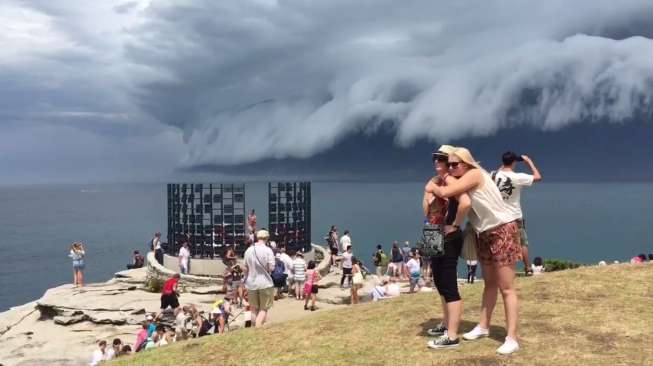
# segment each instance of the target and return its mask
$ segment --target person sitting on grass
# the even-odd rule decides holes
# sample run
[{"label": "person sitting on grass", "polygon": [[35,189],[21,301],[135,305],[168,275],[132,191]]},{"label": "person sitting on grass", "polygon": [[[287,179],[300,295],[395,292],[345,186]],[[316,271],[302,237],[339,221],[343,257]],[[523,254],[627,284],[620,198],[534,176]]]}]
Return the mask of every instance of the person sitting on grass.
[{"label": "person sitting on grass", "polygon": [[115,338],[112,343],[112,347],[106,351],[106,360],[108,361],[120,356],[122,354],[120,353],[122,346],[122,342],[119,338]]},{"label": "person sitting on grass", "polygon": [[316,296],[318,292],[318,286],[317,282],[321,279],[316,269],[316,265],[315,261],[310,260],[308,264],[306,274],[305,272],[306,280],[304,287],[305,297],[305,301],[304,310],[308,310],[308,303],[310,298],[311,304],[310,310],[315,312],[316,308],[315,306],[316,300]]},{"label": "person sitting on grass", "polygon": [[148,336],[148,325],[150,325],[146,322],[142,322],[142,329],[138,332],[136,340],[134,344],[134,350],[135,352],[139,352],[144,346],[147,340]]},{"label": "person sitting on grass", "polygon": [[386,287],[388,284],[388,280],[384,277],[373,289],[371,294],[372,298],[372,301],[377,301],[388,298],[388,296],[386,296],[387,291]]},{"label": "person sitting on grass", "polygon": [[92,366],[93,366],[97,365],[106,360],[106,350],[107,342],[104,340],[102,340],[98,342],[98,349],[97,349],[93,352],[92,357],[90,364]]},{"label": "person sitting on grass", "polygon": [[545,269],[543,265],[543,261],[541,257],[536,257],[535,259],[534,257],[532,271],[534,275],[540,275],[544,273],[545,271]]},{"label": "person sitting on grass", "polygon": [[174,325],[175,329],[175,335],[176,339],[183,340],[187,339],[188,337],[187,325],[191,320],[192,322],[190,308],[189,306],[183,306],[183,307],[176,309],[175,321]]},{"label": "person sitting on grass", "polygon": [[214,334],[223,333],[225,332],[225,325],[228,324],[228,319],[230,315],[231,311],[230,305],[228,299],[220,299],[215,301],[212,308],[212,314],[214,318]]},{"label": "person sitting on grass", "polygon": [[387,283],[386,296],[389,297],[395,297],[399,296],[401,292],[400,287],[395,278],[391,277],[390,277],[388,285]]}]

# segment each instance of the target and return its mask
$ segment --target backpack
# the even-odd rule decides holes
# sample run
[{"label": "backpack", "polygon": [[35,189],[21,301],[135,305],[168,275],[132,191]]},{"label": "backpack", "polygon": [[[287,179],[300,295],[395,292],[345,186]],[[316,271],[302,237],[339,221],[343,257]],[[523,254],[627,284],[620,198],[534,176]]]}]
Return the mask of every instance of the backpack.
[{"label": "backpack", "polygon": [[379,266],[381,266],[381,261],[380,252],[377,252],[374,256],[373,262],[374,262],[373,264],[378,267]]},{"label": "backpack", "polygon": [[388,265],[389,261],[388,256],[383,252],[379,253],[379,254],[381,266],[385,267],[386,266]]},{"label": "backpack", "polygon": [[284,277],[285,273],[285,266],[283,262],[279,259],[275,259],[275,267],[272,273],[271,272],[271,277],[275,280],[282,280]]}]

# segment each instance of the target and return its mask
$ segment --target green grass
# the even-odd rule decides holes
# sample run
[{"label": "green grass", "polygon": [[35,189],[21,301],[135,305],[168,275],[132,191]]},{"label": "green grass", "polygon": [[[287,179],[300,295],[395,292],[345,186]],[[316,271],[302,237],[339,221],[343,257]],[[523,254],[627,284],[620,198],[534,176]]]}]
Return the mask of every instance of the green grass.
[{"label": "green grass", "polygon": [[[441,305],[435,293],[404,295],[397,299],[322,312],[306,318],[272,325],[262,330],[248,329],[235,331],[225,336],[211,336],[179,343],[118,360],[111,365],[401,365],[652,365],[653,361],[649,336],[653,322],[653,264],[639,265],[614,265],[603,267],[586,267],[517,280],[520,302],[520,323],[519,336],[522,349],[511,357],[499,356],[495,352],[505,336],[503,305],[500,299],[495,309],[491,337],[475,342],[463,342],[457,350],[432,351],[427,348],[425,330],[441,321]],[[465,303],[462,331],[469,331],[478,322],[482,284],[463,287],[461,294]]]}]

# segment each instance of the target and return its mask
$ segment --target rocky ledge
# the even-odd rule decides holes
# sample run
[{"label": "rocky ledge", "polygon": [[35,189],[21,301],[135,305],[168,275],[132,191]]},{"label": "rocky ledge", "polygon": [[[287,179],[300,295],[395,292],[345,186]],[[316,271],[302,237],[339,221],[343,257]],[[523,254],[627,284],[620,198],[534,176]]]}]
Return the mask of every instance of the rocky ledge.
[{"label": "rocky ledge", "polygon": [[[104,283],[91,284],[80,287],[64,285],[47,290],[43,297],[33,302],[13,308],[0,314],[0,365],[83,365],[87,364],[98,340],[103,339],[110,341],[114,338],[121,338],[126,344],[132,344],[144,318],[145,313],[158,311],[160,304],[160,292],[151,292],[153,280],[160,281],[173,273],[148,258],[148,268],[118,272],[111,280]],[[180,283],[182,294],[179,301],[183,304],[194,304],[204,311],[209,311],[212,303],[219,297],[222,286],[221,279],[193,276],[182,276]],[[318,295],[318,311],[335,308],[349,303],[349,290],[339,289],[339,275],[329,268],[329,253],[321,247],[315,246],[321,260],[318,268],[324,278],[320,282],[320,291]],[[299,318],[313,313],[303,311],[303,301],[286,298],[276,302],[270,313],[270,321],[277,322]],[[230,331],[244,326],[243,310],[237,309],[230,324]],[[371,278],[359,294],[368,294],[373,284]]]}]

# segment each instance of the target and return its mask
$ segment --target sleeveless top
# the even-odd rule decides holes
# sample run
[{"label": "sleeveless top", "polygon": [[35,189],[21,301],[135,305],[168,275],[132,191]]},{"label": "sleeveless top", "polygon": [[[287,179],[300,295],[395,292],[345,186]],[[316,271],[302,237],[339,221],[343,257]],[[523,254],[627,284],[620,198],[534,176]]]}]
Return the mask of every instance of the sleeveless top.
[{"label": "sleeveless top", "polygon": [[491,178],[489,174],[483,171],[483,187],[472,190],[469,194],[471,201],[471,209],[468,216],[473,229],[478,233],[484,232],[514,220],[508,211],[502,198],[500,191]]},{"label": "sleeveless top", "polygon": [[[429,224],[438,225],[445,224],[445,220],[446,221],[449,203],[449,198],[441,198],[436,196],[432,203],[429,205],[428,210],[427,219]],[[437,186],[445,186],[445,180],[437,176],[436,183]]]}]

